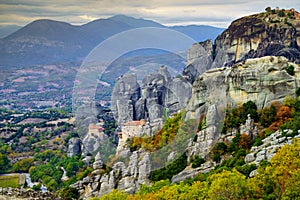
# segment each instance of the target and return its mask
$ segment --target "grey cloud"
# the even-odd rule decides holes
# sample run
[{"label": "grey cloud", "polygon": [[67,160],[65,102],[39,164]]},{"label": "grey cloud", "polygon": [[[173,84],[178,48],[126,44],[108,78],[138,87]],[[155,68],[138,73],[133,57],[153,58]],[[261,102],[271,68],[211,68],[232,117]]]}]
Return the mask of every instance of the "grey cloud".
[{"label": "grey cloud", "polygon": [[300,7],[300,0],[267,0],[263,1],[259,0],[255,0],[251,1],[247,0],[212,0],[208,1],[200,0],[190,0],[186,1],[178,0],[150,0],[146,1],[136,0],[84,0],[53,0],[49,1],[25,0],[0,0],[0,23],[24,25],[36,19],[43,18],[50,18],[55,20],[64,21],[74,24],[86,23],[92,19],[111,16],[117,14],[124,14],[136,17],[140,17],[148,19],[153,19],[161,23],[168,24],[176,24],[180,23],[184,24],[197,23],[221,24],[226,27],[232,20],[242,16],[259,12],[264,10],[266,6],[289,8],[293,7],[298,11]]}]

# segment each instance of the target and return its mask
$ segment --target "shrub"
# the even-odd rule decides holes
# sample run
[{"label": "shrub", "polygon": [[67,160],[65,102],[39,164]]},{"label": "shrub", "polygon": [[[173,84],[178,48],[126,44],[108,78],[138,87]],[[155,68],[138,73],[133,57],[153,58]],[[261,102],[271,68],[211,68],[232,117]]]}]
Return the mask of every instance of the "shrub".
[{"label": "shrub", "polygon": [[172,177],[182,171],[187,165],[187,156],[184,154],[181,156],[176,160],[170,164],[164,167],[157,170],[152,171],[150,174],[150,179],[153,181],[158,181],[167,179],[171,180]]},{"label": "shrub", "polygon": [[205,159],[201,158],[199,155],[195,155],[193,160],[191,161],[192,163],[192,168],[196,168],[200,166],[201,164],[205,163]]},{"label": "shrub", "polygon": [[283,9],[279,11],[278,14],[279,17],[284,17],[285,15],[285,10]]},{"label": "shrub", "polygon": [[299,97],[300,95],[300,88],[297,88],[296,91],[296,97]]},{"label": "shrub", "polygon": [[213,161],[218,162],[216,163],[220,162],[221,158],[221,155],[217,153],[212,155],[214,156],[212,157]]},{"label": "shrub", "polygon": [[62,197],[63,197],[64,200],[68,200],[77,199],[81,196],[80,195],[77,189],[73,188],[68,186],[68,187],[65,188],[60,191],[59,195]]},{"label": "shrub", "polygon": [[237,166],[236,168],[239,172],[243,174],[247,177],[249,177],[250,173],[254,170],[258,168],[257,167],[255,164],[248,165],[250,164],[246,164],[242,166]]},{"label": "shrub", "polygon": [[290,65],[286,68],[287,73],[292,76],[294,76],[295,72],[294,71],[294,66]]}]

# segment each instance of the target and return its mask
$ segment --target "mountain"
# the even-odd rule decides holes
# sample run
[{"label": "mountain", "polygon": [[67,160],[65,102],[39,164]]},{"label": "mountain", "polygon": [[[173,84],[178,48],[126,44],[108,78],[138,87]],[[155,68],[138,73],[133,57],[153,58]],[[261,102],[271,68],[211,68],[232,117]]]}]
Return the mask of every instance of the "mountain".
[{"label": "mountain", "polygon": [[80,26],[75,26],[68,23],[44,19],[35,21],[27,25],[15,32],[4,38],[0,42],[1,45],[0,50],[1,55],[0,60],[0,66],[23,66],[41,64],[52,64],[70,61],[80,61],[97,45],[102,41],[111,36],[117,33],[135,28],[148,27],[157,27],[173,29],[188,35],[197,41],[210,38],[214,39],[224,29],[206,26],[167,27],[150,20],[138,19],[123,15],[117,15],[107,19],[99,19]]},{"label": "mountain", "polygon": [[3,38],[13,33],[19,29],[23,27],[15,25],[0,25],[0,38]]},{"label": "mountain", "polygon": [[189,25],[187,26],[177,26],[169,27],[172,29],[180,32],[187,35],[197,41],[203,41],[209,39],[215,40],[215,37],[208,37],[211,36],[216,36],[220,34],[223,30],[223,29],[210,26],[202,25]]}]

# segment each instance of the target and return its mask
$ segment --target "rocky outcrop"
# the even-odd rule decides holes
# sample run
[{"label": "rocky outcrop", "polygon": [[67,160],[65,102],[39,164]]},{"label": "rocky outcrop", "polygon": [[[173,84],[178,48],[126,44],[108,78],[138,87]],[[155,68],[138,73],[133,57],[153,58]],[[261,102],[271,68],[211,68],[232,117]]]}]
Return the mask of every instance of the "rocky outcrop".
[{"label": "rocky outcrop", "polygon": [[81,142],[80,138],[71,138],[68,143],[68,150],[67,154],[69,158],[70,157],[78,155],[81,153]]},{"label": "rocky outcrop", "polygon": [[141,95],[140,92],[140,86],[138,85],[136,75],[132,73],[129,73],[124,75],[118,79],[114,87],[112,94],[111,110],[115,115],[119,124],[132,120],[135,120],[135,110],[134,106],[136,102],[137,102]]},{"label": "rocky outcrop", "polygon": [[226,66],[230,66],[235,63],[242,61],[248,58],[256,58],[266,56],[284,56],[293,62],[300,63],[300,50],[299,46],[300,42],[300,20],[289,17],[279,17],[277,13],[264,12],[264,13],[256,14],[238,19],[232,22],[228,29],[223,32],[215,41],[215,52],[216,56],[212,68]]},{"label": "rocky outcrop", "polygon": [[[189,156],[197,154],[204,158],[220,137],[220,135],[225,115],[224,111],[227,106],[233,107],[246,102],[250,100],[254,101],[259,109],[269,105],[274,101],[281,101],[287,96],[295,96],[295,92],[299,85],[299,68],[296,64],[288,62],[288,58],[267,56],[262,58],[250,59],[234,65],[230,68],[220,68],[210,70],[204,73],[196,79],[193,85],[193,93],[187,108],[186,120],[191,119],[198,119],[202,114],[206,114],[206,128],[198,133],[196,141],[191,142],[187,150]],[[287,74],[286,68],[290,66],[293,66],[295,70],[294,75]],[[250,130],[253,132],[256,130]]]},{"label": "rocky outcrop", "polygon": [[94,170],[91,175],[86,177],[82,180],[77,182],[70,186],[79,190],[83,199],[87,199],[93,196],[100,196],[109,192],[114,189],[124,190],[125,192],[132,193],[139,189],[140,185],[145,184],[149,184],[149,177],[151,170],[151,165],[150,160],[149,153],[144,152],[140,151],[134,151],[130,157],[127,167],[124,162],[116,162],[113,166],[111,171],[103,174],[99,168],[98,169],[99,165],[96,166],[95,163],[100,161],[98,155],[93,166]]},{"label": "rocky outcrop", "polygon": [[174,183],[180,183],[180,181],[183,181],[189,178],[193,178],[200,173],[207,173],[213,169],[216,164],[215,162],[207,162],[203,164],[202,163],[200,167],[193,169],[189,169],[185,170],[174,176],[172,178],[171,182]]},{"label": "rocky outcrop", "polygon": [[88,130],[88,132],[82,140],[83,145],[82,146],[82,151],[83,155],[86,155],[91,154],[95,155],[97,151],[98,151],[102,148],[104,144],[109,145],[113,143],[109,143],[107,137],[104,133],[103,122],[95,124],[90,124]]},{"label": "rocky outcrop", "polygon": [[95,160],[93,164],[93,168],[94,170],[103,168],[103,164],[104,164],[101,158],[101,156],[100,152],[97,152],[96,157],[95,155]]},{"label": "rocky outcrop", "polygon": [[15,188],[0,188],[0,199],[13,199],[20,200],[24,199],[39,200],[62,200],[62,198],[58,197],[53,194],[49,192],[45,192],[30,190],[26,190],[22,188],[21,189]]},{"label": "rocky outcrop", "polygon": [[184,70],[183,73],[184,76],[187,76],[189,81],[192,82],[201,74],[206,71],[210,69],[213,62],[213,45],[212,40],[208,40],[206,41],[194,44],[188,49],[187,60],[187,65]]},{"label": "rocky outcrop", "polygon": [[152,129],[158,129],[162,124],[163,120],[162,118],[176,112],[185,107],[191,96],[191,91],[192,85],[182,77],[172,78],[166,67],[163,66],[158,69],[157,73],[146,75],[142,82],[142,86],[140,87],[137,82],[135,74],[128,74],[121,77],[119,79],[115,85],[112,96],[112,110],[115,114],[118,122],[121,127],[126,125],[126,123],[142,120],[144,119],[148,124],[144,129],[146,134],[148,135],[152,133]]},{"label": "rocky outcrop", "polygon": [[250,153],[246,155],[245,159],[244,159],[247,164],[254,164],[258,165],[261,161],[265,160],[270,161],[270,160],[276,153],[280,148],[286,144],[292,144],[292,139],[295,138],[300,138],[300,134],[293,137],[286,137],[285,134],[288,134],[292,132],[291,130],[284,130],[283,132],[281,131],[277,131],[269,136],[262,140],[263,144],[259,146],[253,146],[250,151]]}]

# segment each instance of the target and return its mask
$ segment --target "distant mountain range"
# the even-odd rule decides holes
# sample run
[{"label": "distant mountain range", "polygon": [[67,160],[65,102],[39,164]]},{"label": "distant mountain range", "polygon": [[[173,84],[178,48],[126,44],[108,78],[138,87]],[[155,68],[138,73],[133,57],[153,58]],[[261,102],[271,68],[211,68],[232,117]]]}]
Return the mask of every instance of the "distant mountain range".
[{"label": "distant mountain range", "polygon": [[[4,38],[0,40],[0,66],[24,66],[40,64],[54,64],[73,61],[80,61],[97,45],[102,41],[111,36],[120,32],[135,28],[148,27],[164,27],[184,33],[197,41],[202,41],[208,39],[214,39],[225,29],[201,25],[167,27],[150,20],[139,19],[122,15],[117,15],[107,19],[99,19],[80,26],[72,25],[68,23],[44,19],[35,21],[21,28]],[[7,27],[0,27],[0,33],[8,31]],[[20,27],[11,27],[10,31],[18,28]]]}]

